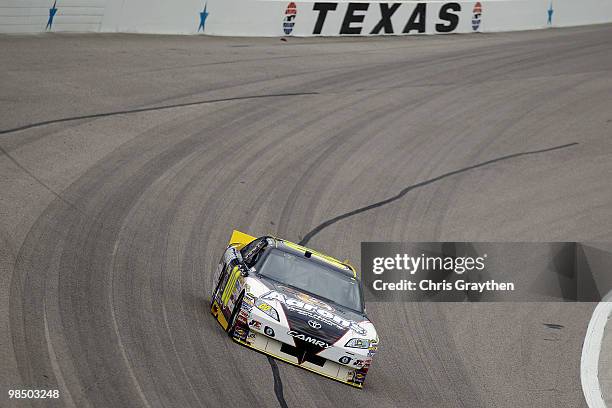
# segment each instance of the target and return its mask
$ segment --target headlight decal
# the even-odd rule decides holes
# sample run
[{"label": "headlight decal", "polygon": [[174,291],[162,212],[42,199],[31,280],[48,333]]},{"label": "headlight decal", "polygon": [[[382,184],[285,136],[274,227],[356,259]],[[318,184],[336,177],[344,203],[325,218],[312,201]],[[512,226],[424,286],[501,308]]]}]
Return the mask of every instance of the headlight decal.
[{"label": "headlight decal", "polygon": [[368,349],[370,345],[370,341],[366,339],[357,338],[353,338],[348,341],[345,346],[346,347],[362,349]]},{"label": "headlight decal", "polygon": [[255,306],[264,313],[269,316],[278,321],[280,321],[278,313],[275,308],[270,305],[262,300],[258,298],[255,302]]}]

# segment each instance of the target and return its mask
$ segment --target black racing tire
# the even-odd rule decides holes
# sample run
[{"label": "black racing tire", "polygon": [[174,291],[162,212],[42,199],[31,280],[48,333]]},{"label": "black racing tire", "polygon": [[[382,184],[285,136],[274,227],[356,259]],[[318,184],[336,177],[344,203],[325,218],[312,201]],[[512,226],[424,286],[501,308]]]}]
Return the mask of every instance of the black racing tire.
[{"label": "black racing tire", "polygon": [[235,305],[229,320],[228,325],[227,332],[230,337],[233,337],[233,333],[237,323],[237,317],[239,312],[241,308],[241,306],[244,296],[244,292],[245,291],[241,292]]}]

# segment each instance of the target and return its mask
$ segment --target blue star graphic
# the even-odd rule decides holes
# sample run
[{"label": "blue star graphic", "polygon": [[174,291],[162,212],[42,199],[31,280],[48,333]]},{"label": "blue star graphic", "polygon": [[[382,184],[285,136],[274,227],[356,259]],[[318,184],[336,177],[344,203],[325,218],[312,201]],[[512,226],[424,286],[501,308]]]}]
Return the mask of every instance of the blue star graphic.
[{"label": "blue star graphic", "polygon": [[49,9],[49,16],[48,21],[46,26],[46,30],[48,30],[52,28],[54,18],[58,10],[56,6],[57,0],[55,0],[53,5],[52,8]]},{"label": "blue star graphic", "polygon": [[547,24],[551,25],[552,23],[552,22],[554,11],[552,2],[551,1],[548,11],[547,9],[548,17]]},{"label": "blue star graphic", "polygon": [[200,15],[200,24],[197,31],[199,32],[200,30],[204,31],[206,20],[209,14],[207,11],[207,4],[205,3],[203,11],[199,13]]}]

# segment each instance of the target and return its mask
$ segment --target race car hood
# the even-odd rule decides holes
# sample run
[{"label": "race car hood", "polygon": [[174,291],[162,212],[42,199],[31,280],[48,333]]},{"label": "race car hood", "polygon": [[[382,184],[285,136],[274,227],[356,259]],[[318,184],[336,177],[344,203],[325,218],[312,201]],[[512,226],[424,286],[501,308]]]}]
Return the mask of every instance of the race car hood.
[{"label": "race car hood", "polygon": [[266,293],[261,294],[261,298],[267,301],[275,300],[281,305],[289,326],[287,331],[298,341],[313,338],[323,341],[325,345],[321,344],[322,348],[329,347],[350,332],[350,337],[360,337],[373,336],[366,329],[366,325],[371,325],[364,315],[331,303],[325,302],[313,296],[283,285],[265,279],[265,284],[271,289]]}]

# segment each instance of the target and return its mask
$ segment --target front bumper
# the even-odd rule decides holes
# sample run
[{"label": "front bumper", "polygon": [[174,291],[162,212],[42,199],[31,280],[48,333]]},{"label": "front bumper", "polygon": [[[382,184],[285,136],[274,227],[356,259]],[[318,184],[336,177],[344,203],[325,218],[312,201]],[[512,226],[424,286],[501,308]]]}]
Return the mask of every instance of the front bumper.
[{"label": "front bumper", "polygon": [[[245,346],[288,363],[294,365],[357,388],[363,388],[363,384],[369,367],[369,362],[361,367],[353,368],[325,358],[310,358],[300,364],[298,357],[295,354],[295,348],[289,345],[250,328],[247,323],[250,316],[250,307],[244,303],[238,316],[238,323],[232,335],[233,340]],[[218,306],[216,302],[213,302],[211,312],[223,329],[227,330],[228,324],[226,318]]]},{"label": "front bumper", "polygon": [[363,384],[367,371],[367,367],[365,369],[354,369],[327,359],[322,359],[315,361],[305,361],[300,364],[297,357],[291,354],[291,350],[283,343],[260,333],[240,327],[236,329],[233,337],[234,341],[248,347],[288,363],[294,365],[357,388],[363,388]]}]

